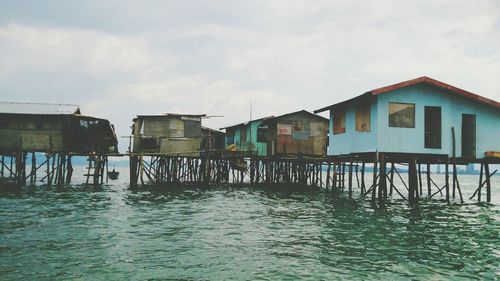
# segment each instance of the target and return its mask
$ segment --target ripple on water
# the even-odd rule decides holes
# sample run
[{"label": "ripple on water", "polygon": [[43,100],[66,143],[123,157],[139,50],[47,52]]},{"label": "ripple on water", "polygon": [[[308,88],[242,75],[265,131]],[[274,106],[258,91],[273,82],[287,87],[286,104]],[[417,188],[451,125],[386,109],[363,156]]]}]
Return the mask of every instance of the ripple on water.
[{"label": "ripple on water", "polygon": [[423,201],[418,207],[410,208],[403,200],[393,200],[383,209],[375,208],[368,202],[359,199],[335,198],[323,191],[265,187],[175,188],[155,187],[140,189],[129,189],[125,183],[96,189],[76,185],[59,188],[36,187],[14,192],[0,193],[0,279],[153,279],[157,278],[178,279],[265,279],[269,280],[284,279],[374,280],[389,279],[495,279],[500,265],[499,238],[499,197],[495,193],[494,204],[447,205],[437,201]]}]

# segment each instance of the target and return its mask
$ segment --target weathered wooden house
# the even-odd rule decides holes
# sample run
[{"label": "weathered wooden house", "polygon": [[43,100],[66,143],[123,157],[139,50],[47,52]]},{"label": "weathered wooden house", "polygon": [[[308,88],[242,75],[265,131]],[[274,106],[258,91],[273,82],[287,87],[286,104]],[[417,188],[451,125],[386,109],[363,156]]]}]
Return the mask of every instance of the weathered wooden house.
[{"label": "weathered wooden house", "polygon": [[4,153],[23,152],[72,153],[76,154],[101,153],[117,153],[117,139],[113,127],[108,120],[82,115],[77,105],[44,104],[40,103],[22,103],[0,102],[0,152]]},{"label": "weathered wooden house", "polygon": [[133,120],[132,135],[133,143],[131,152],[136,153],[150,155],[162,155],[199,156],[202,138],[201,127],[201,119],[204,115],[177,114],[166,113],[159,115],[139,115]]},{"label": "weathered wooden house", "polygon": [[500,103],[436,80],[426,77],[421,77],[415,79],[372,90],[354,98],[319,109],[315,113],[330,111],[329,138],[329,155],[342,155],[371,152],[446,155],[451,158],[474,159],[484,158],[487,152],[500,151]]},{"label": "weathered wooden house", "polygon": [[303,155],[326,156],[327,150],[328,119],[304,110],[294,112],[267,119],[260,124],[257,133],[257,141],[267,143],[267,156],[272,156],[295,155],[299,154]]},{"label": "weathered wooden house", "polygon": [[267,140],[261,137],[262,130],[258,130],[261,123],[270,118],[275,116],[269,116],[271,117],[266,117],[222,128],[221,129],[226,131],[225,140],[225,146],[227,147],[231,145],[235,146],[236,150],[245,152],[249,152],[258,156],[266,156],[268,151],[267,144]]},{"label": "weathered wooden house", "polygon": [[203,151],[208,151],[219,150],[224,149],[225,143],[225,133],[220,131],[209,128],[202,126],[201,127],[201,136],[202,134],[201,149]]}]

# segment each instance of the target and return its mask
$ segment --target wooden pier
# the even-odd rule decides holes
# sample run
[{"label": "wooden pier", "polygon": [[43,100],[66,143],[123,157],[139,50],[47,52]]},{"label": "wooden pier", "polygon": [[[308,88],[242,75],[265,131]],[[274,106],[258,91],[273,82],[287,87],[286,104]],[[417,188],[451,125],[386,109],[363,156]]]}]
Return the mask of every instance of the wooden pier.
[{"label": "wooden pier", "polygon": [[[138,185],[180,183],[205,185],[227,183],[249,184],[253,185],[268,184],[300,185],[307,188],[323,188],[335,195],[346,192],[349,197],[353,197],[356,191],[360,196],[383,204],[390,198],[398,197],[407,201],[411,204],[418,203],[422,197],[434,198],[438,195],[444,198],[447,203],[451,203],[451,198],[459,198],[462,204],[464,200],[456,166],[472,163],[463,159],[450,158],[446,155],[390,153],[363,153],[319,158],[302,156],[278,157],[263,157],[247,155],[211,153],[206,153],[200,157],[164,155],[152,155],[130,154],[130,182],[132,186]],[[491,202],[491,178],[497,171],[490,172],[489,164],[499,164],[499,158],[486,158],[473,162],[481,165],[478,187],[470,199],[476,198],[481,202],[483,190],[486,192],[486,201]],[[429,172],[434,165],[444,165],[444,174],[437,174]],[[435,177],[443,177],[445,183],[442,187],[435,182]],[[398,170],[398,166],[407,168],[406,174]],[[372,169],[371,178],[367,178],[368,166]]]},{"label": "wooden pier", "polygon": [[0,183],[10,183],[18,185],[23,185],[28,183],[33,184],[37,182],[44,182],[47,186],[56,185],[63,185],[71,182],[74,171],[72,161],[72,157],[79,156],[87,157],[88,164],[85,176],[86,180],[86,184],[98,185],[108,181],[107,177],[108,165],[108,155],[96,154],[92,154],[85,155],[70,153],[46,153],[24,152],[18,152],[16,153],[5,153],[0,155]]}]

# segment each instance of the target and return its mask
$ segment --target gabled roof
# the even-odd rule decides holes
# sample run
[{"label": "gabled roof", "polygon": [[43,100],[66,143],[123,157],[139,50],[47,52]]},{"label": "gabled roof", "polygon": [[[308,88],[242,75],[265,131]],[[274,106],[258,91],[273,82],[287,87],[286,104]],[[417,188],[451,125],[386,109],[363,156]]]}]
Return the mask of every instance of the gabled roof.
[{"label": "gabled roof", "polygon": [[201,126],[201,130],[204,131],[206,131],[218,134],[226,134],[223,132],[218,130],[203,126]]},{"label": "gabled roof", "polygon": [[252,122],[260,121],[264,121],[271,118],[273,118],[276,116],[267,116],[262,118],[256,119],[246,122],[236,124],[220,128],[220,130],[236,127],[250,124]]},{"label": "gabled roof", "polygon": [[206,116],[206,114],[188,114],[170,113],[161,113],[163,114],[151,115],[138,115],[136,116],[140,118],[147,117],[186,117],[201,118]]},{"label": "gabled roof", "polygon": [[494,100],[489,99],[456,87],[434,79],[430,78],[426,76],[421,77],[405,81],[391,85],[375,89],[368,91],[361,95],[349,100],[339,103],[328,106],[314,111],[314,113],[322,112],[330,109],[335,106],[352,101],[356,99],[368,96],[375,96],[386,93],[391,92],[395,90],[419,84],[426,84],[446,91],[469,99],[473,101],[497,108],[500,108],[500,103]]},{"label": "gabled roof", "polygon": [[272,122],[275,122],[279,120],[280,119],[286,118],[286,117],[298,114],[304,114],[309,115],[313,118],[319,119],[323,121],[327,122],[330,120],[326,118],[312,113],[305,110],[300,110],[298,111],[297,111],[285,114],[271,118],[270,118],[266,120],[258,126],[265,126]]},{"label": "gabled roof", "polygon": [[78,105],[64,104],[37,103],[7,102],[0,102],[0,114],[19,114],[42,115],[80,115],[80,110]]}]

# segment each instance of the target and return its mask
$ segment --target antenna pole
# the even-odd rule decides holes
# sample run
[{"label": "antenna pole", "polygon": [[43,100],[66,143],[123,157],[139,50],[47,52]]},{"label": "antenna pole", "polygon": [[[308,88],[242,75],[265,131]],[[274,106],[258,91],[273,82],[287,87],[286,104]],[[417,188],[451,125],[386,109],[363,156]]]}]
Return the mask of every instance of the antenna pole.
[{"label": "antenna pole", "polygon": [[250,127],[250,145],[249,143],[250,148],[250,152],[252,152],[252,122],[251,124],[252,118],[252,100],[250,100],[250,123],[249,121]]}]

